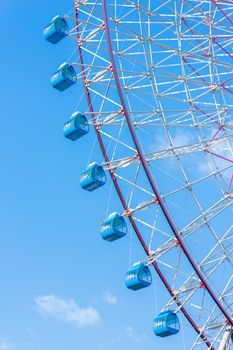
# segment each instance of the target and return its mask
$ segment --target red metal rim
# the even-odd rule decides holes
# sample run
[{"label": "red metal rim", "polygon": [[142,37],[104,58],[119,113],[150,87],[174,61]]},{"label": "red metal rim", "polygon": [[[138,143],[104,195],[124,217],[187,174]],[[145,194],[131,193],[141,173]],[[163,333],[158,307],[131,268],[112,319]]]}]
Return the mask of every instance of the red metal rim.
[{"label": "red metal rim", "polygon": [[230,316],[222,305],[219,301],[217,297],[209,285],[190,254],[182,238],[176,228],[169,214],[165,205],[155,184],[151,175],[149,168],[141,150],[134,128],[131,122],[127,108],[122,91],[118,74],[116,67],[114,55],[111,41],[110,34],[107,12],[107,7],[106,0],[102,1],[105,24],[105,28],[110,58],[111,59],[112,69],[114,76],[118,92],[122,105],[122,106],[129,129],[140,159],[142,165],[149,182],[154,193],[169,225],[180,245],[180,246],[194,270],[200,279],[201,282],[208,292],[218,307],[224,315],[229,323],[229,324],[233,326],[233,321]]},{"label": "red metal rim", "polygon": [[[152,188],[165,215],[170,225],[171,222],[171,228],[174,228],[175,232],[173,231],[182,248],[184,247],[188,260],[197,268],[189,253],[185,247],[183,242],[173,223],[161,198],[157,189],[154,184],[153,180],[142,153],[128,113],[121,89],[115,62],[110,36],[107,13],[107,7],[106,0],[103,0],[103,9],[105,21],[105,28],[109,51],[110,56],[112,63],[113,72],[124,112],[127,122],[142,164]],[[97,137],[105,162],[108,163],[109,161],[107,153],[100,133],[95,123],[96,119],[92,102],[89,89],[85,83],[86,77],[81,46],[79,44],[80,33],[78,27],[79,20],[78,17],[78,10],[75,5],[75,0],[74,2],[76,28],[76,34],[78,54],[80,62],[85,92],[88,104],[88,107],[91,113],[94,124]],[[204,333],[199,328],[192,318],[182,305],[181,310],[188,321],[203,341],[205,342],[209,349],[214,350]],[[161,271],[155,262],[153,266],[168,291],[179,307],[181,306],[180,302],[175,297],[172,289]],[[129,209],[122,193],[116,177],[113,170],[109,172],[114,185],[123,207],[125,210]],[[149,255],[149,250],[140,232],[140,231],[133,218],[129,216],[129,220],[144,250],[147,255]],[[203,283],[207,290],[207,286],[212,293],[211,295],[220,309],[229,321],[229,323],[233,325],[233,321],[219,302],[216,297],[207,284],[203,276]]]}]

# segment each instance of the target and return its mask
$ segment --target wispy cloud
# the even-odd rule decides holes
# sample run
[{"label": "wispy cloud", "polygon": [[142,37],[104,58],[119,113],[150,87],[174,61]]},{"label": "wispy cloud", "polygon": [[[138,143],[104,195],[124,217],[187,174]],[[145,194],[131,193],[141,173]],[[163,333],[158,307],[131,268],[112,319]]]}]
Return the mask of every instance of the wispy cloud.
[{"label": "wispy cloud", "polygon": [[117,304],[118,302],[117,298],[116,297],[116,296],[109,292],[105,292],[103,297],[104,301],[108,303],[109,304]]},{"label": "wispy cloud", "polygon": [[44,316],[50,316],[56,319],[61,320],[68,323],[71,323],[79,327],[83,327],[98,324],[101,320],[99,312],[91,306],[85,308],[81,308],[73,299],[64,299],[58,296],[54,295],[46,295],[35,298],[36,309],[38,313]]},{"label": "wispy cloud", "polygon": [[176,132],[173,138],[173,143],[175,147],[179,147],[188,145],[196,142],[193,136],[190,132],[184,132],[179,130],[179,131]]},{"label": "wispy cloud", "polygon": [[144,334],[137,334],[133,329],[131,326],[124,326],[120,334],[118,335],[117,340],[120,341],[125,338],[127,338],[137,343],[141,343],[147,340],[148,339],[147,335],[143,333]]},{"label": "wispy cloud", "polygon": [[0,339],[0,350],[12,350],[13,348],[12,343],[11,343],[5,339],[1,338]]},{"label": "wispy cloud", "polygon": [[[203,177],[217,171],[221,172],[222,179],[229,182],[231,178],[232,174],[233,145],[232,141],[223,141],[213,145],[213,146],[210,145],[208,149],[211,153],[212,152],[218,155],[206,154],[206,158],[204,158],[204,154],[202,150],[197,151],[189,154],[189,157],[185,156],[182,160],[182,164],[189,169],[196,170],[192,173],[199,177]],[[199,141],[195,138],[196,134],[189,131],[183,131],[178,130],[172,134],[172,141],[175,148],[195,144]],[[151,143],[151,150],[152,152],[161,150],[165,150],[171,148],[166,137],[165,138],[163,133],[158,133],[155,138],[155,142]],[[176,159],[172,156],[166,160],[166,165],[171,164],[170,165],[175,167],[177,163],[171,161]],[[211,132],[206,132],[206,141],[212,139],[214,134],[217,131],[215,130]],[[167,175],[172,178],[168,170]],[[222,137],[225,135],[219,134],[218,137]]]}]

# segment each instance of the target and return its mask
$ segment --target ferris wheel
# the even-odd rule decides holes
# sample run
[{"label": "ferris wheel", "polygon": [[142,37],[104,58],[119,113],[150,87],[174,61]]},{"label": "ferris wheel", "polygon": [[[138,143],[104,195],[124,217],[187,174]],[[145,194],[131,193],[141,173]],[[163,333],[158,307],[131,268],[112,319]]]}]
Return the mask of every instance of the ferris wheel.
[{"label": "ferris wheel", "polygon": [[134,262],[125,276],[126,288],[135,291],[149,287],[152,282],[153,269],[157,273],[168,292],[161,310],[155,317],[153,327],[154,335],[162,337],[173,336],[181,330],[179,318],[182,313],[196,334],[189,348],[194,349],[230,350],[233,330],[233,207],[233,4],[232,0],[85,0],[76,0],[72,11],[63,16],[55,16],[44,30],[45,39],[54,44],[67,37],[73,41],[77,47],[76,61],[62,63],[51,78],[52,86],[62,92],[81,79],[89,110],[74,112],[64,125],[64,136],[73,141],[86,136],[91,128],[95,128],[97,137],[103,156],[103,163],[91,162],[81,175],[80,184],[83,189],[91,192],[103,186],[111,179],[122,204],[122,211],[109,213],[103,220],[100,232],[103,239],[113,243],[127,235],[130,225],[144,250],[144,257]]}]

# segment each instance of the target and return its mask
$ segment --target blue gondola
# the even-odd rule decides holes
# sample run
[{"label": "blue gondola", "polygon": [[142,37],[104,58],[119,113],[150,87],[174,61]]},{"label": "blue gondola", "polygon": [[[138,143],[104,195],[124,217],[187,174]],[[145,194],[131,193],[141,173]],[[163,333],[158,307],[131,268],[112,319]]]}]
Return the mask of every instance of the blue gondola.
[{"label": "blue gondola", "polygon": [[126,274],[125,279],[125,283],[127,288],[135,291],[146,287],[150,286],[152,282],[152,276],[150,271],[148,267],[145,263],[141,262],[138,262],[134,264],[133,265]]},{"label": "blue gondola", "polygon": [[65,62],[61,65],[60,65],[56,73],[53,74],[51,80],[52,86],[56,89],[60,91],[64,91],[65,90],[71,86],[76,83],[76,72],[73,66],[74,65],[69,64],[66,62]]},{"label": "blue gondola", "polygon": [[76,112],[72,114],[68,121],[64,124],[63,131],[65,137],[73,141],[74,141],[85,135],[89,132],[89,125],[87,119],[84,114],[81,114],[80,112]]},{"label": "blue gondola", "polygon": [[57,14],[45,28],[43,32],[45,39],[51,43],[55,44],[62,40],[63,39],[68,36],[69,32],[69,28],[66,20],[60,16],[58,15]]},{"label": "blue gondola", "polygon": [[88,191],[92,191],[102,186],[106,183],[107,179],[106,174],[102,166],[97,163],[93,163],[89,164],[87,168],[81,175],[80,180],[80,184],[82,188]]},{"label": "blue gondola", "polygon": [[175,312],[170,310],[169,310],[161,312],[156,318],[155,317],[153,328],[154,334],[161,337],[165,337],[176,334],[178,333],[180,329],[180,325],[179,320]]},{"label": "blue gondola", "polygon": [[113,213],[108,216],[108,217],[102,224],[100,234],[103,239],[111,242],[123,237],[127,234],[127,226],[124,218],[118,213]]}]

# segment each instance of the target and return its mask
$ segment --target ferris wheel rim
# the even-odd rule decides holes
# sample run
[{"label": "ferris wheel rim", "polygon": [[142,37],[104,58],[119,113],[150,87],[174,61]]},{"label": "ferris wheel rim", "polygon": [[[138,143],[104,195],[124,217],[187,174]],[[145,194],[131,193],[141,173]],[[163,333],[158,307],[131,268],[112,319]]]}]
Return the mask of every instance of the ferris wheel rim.
[{"label": "ferris wheel rim", "polygon": [[219,301],[217,297],[213,291],[208,284],[204,276],[198,268],[190,253],[188,251],[174,224],[158,191],[156,187],[149,169],[145,159],[138,142],[137,137],[130,119],[128,111],[121,88],[117,70],[110,36],[110,32],[108,23],[107,6],[106,0],[102,0],[104,17],[105,27],[110,58],[112,66],[113,73],[116,83],[117,88],[122,105],[125,115],[130,131],[133,140],[145,172],[152,189],[168,222],[184,253],[197,274],[212,298],[218,307],[224,315],[228,321],[233,327],[233,321],[223,306]]},{"label": "ferris wheel rim", "polygon": [[[98,68],[98,65],[94,64],[94,58],[90,60],[89,61],[89,57],[86,57],[86,53],[88,52],[95,57],[99,57],[104,63],[104,65],[106,61],[109,65],[107,69],[108,70],[111,64],[109,58],[105,57],[106,52],[107,52],[105,44],[106,44],[106,35],[103,30],[102,33],[100,36],[100,40],[97,40],[99,39],[93,41],[94,45],[94,50],[84,46],[82,50],[84,57],[88,60],[84,62],[83,67],[85,67],[84,71],[87,75],[87,79],[88,80],[84,81],[85,87],[87,93],[90,94],[92,100],[94,103],[95,113],[90,116],[95,115],[96,117],[96,122],[91,122],[90,120],[90,124],[93,124],[93,126],[97,127],[103,139],[105,146],[107,147],[109,159],[111,159],[109,164],[107,161],[105,163],[101,163],[102,165],[104,164],[105,168],[104,170],[108,171],[113,170],[115,175],[120,183],[121,179],[127,183],[127,177],[124,178],[124,173],[122,177],[121,175],[120,177],[121,171],[115,173],[115,170],[114,165],[112,168],[112,158],[114,164],[115,160],[117,162],[121,161],[121,155],[117,160],[117,156],[115,159],[115,153],[112,154],[109,150],[109,145],[112,141],[116,143],[117,146],[118,143],[121,145],[129,147],[133,152],[133,158],[131,159],[134,159],[134,155],[136,155],[137,154],[135,148],[136,147],[130,148],[130,143],[129,141],[128,145],[122,143],[121,140],[116,137],[114,139],[114,132],[110,131],[108,135],[105,130],[102,130],[102,125],[104,126],[106,121],[106,125],[108,125],[107,120],[113,115],[110,113],[116,113],[116,115],[120,114],[115,112],[115,106],[121,107],[121,103],[118,100],[120,99],[113,97],[115,98],[111,101],[110,100],[107,95],[107,92],[102,92],[102,90],[97,90],[91,86],[89,90],[89,84],[96,81],[93,79],[98,75],[94,72],[96,68],[101,69],[101,68],[106,70],[105,65],[102,68],[101,62]],[[79,32],[81,33],[79,45],[80,44],[81,47],[85,41],[86,37],[90,38],[89,37],[88,32],[92,34],[92,27],[93,25],[99,27],[99,23],[100,24],[104,23],[103,18],[103,12],[99,10],[102,2],[101,1],[97,1],[94,3],[89,2],[85,0],[83,1],[78,1],[76,0],[76,4],[78,8],[80,5],[84,5],[84,10],[81,9],[80,13],[82,13],[88,17],[89,10],[92,17],[92,12],[94,7],[97,5],[98,9],[97,8],[96,13],[94,10],[94,15],[96,14],[97,18],[93,16],[97,21],[97,24],[91,22],[90,20],[90,25],[89,27],[84,24],[89,24],[89,22],[90,16],[87,21],[81,19],[79,23],[80,27],[84,29],[83,30]],[[227,309],[231,310],[233,304],[225,302],[222,297],[225,290],[221,291],[216,288],[217,287],[216,282],[212,283],[211,284],[216,292],[216,295],[218,295],[219,301],[223,302],[223,304],[225,304]],[[136,182],[132,181],[128,181],[128,185],[133,187],[132,188],[136,187],[140,190],[142,190],[146,192],[153,197],[153,193],[150,191],[146,191],[146,185],[143,184],[141,188],[135,185],[138,183]],[[113,104],[114,109],[113,110],[111,109],[109,113],[107,108],[102,108],[103,105],[106,100],[112,102]],[[205,208],[205,206],[202,206],[206,203],[201,203],[202,207],[200,207],[200,212],[203,213],[199,216],[204,218],[202,219],[205,219],[205,214],[207,213],[208,214],[212,208],[211,206],[207,208],[206,212],[204,210],[204,213],[202,208]],[[126,99],[130,114],[132,114],[132,118],[134,118],[133,113],[137,113],[134,108],[132,111],[132,106],[131,108],[130,103],[127,98],[127,94],[123,93]],[[136,200],[136,207],[131,205],[131,200],[127,200],[127,204],[130,208],[132,207],[132,210],[130,209],[130,212],[133,212],[139,208],[138,202]],[[114,82],[115,81],[111,73],[107,74],[112,76],[109,78],[103,79],[104,82],[109,82],[109,86],[112,80],[113,86],[113,90],[114,88],[116,89]],[[185,226],[177,224],[177,228],[182,237],[182,240],[184,237],[185,245],[186,243],[186,236],[188,237],[188,235],[183,236],[182,231],[183,233],[183,229],[181,230],[180,231],[180,227],[184,227],[185,230],[186,228],[187,227]],[[94,42],[99,43],[103,42],[103,51],[98,52],[98,48],[96,51],[95,48],[95,43]],[[209,322],[207,318],[206,325],[205,323],[204,327],[200,326],[199,326],[203,333],[205,335],[205,331],[209,332],[210,327],[206,326],[207,322]],[[212,228],[212,224],[210,223],[209,225],[209,220],[211,220],[211,216],[210,215],[207,219],[207,224],[208,228],[213,234],[215,233]],[[205,259],[208,258],[208,254],[207,254],[204,260],[200,262],[199,263],[197,259],[198,269],[199,267],[202,272],[202,268],[204,265]],[[224,243],[224,238],[227,233],[231,230],[233,226],[232,226],[225,232],[226,227],[224,230],[225,234],[219,239],[222,239],[222,242],[218,242],[220,246],[223,241]],[[229,206],[231,206],[231,199],[233,199],[233,197],[231,193],[231,191],[229,191],[229,195],[227,200],[227,198],[224,199],[229,203]],[[208,333],[208,339],[214,339],[212,343],[210,344],[215,346],[215,341],[219,339],[215,338],[212,337],[211,332],[210,335]],[[128,71],[121,67],[120,67],[118,71],[117,70],[118,74],[123,74]],[[164,307],[166,308],[170,306],[175,305],[175,304],[176,303],[171,301],[175,299],[173,297],[170,302]],[[174,289],[176,295],[179,295],[180,291],[182,292],[182,286],[177,289]],[[213,172],[211,176],[211,171],[208,176],[206,176],[207,179],[208,178],[212,176],[214,180],[215,174],[219,175],[218,174],[218,172]],[[165,194],[161,196],[165,200],[170,194],[168,193],[170,192],[165,190]],[[192,176],[189,181],[189,178],[188,181],[188,185],[191,186],[195,185],[195,181],[192,182]],[[141,221],[142,224],[144,225],[148,223],[148,227],[154,229],[152,225],[152,223],[150,227],[149,224],[150,220],[145,222]],[[225,319],[221,317],[221,321],[222,321],[221,325],[227,327],[227,321],[225,324]],[[204,273],[205,276],[207,281],[209,280],[210,281],[208,274],[208,268]],[[183,188],[179,185],[173,193],[178,192],[182,190]],[[140,224],[140,221],[137,216],[133,215],[133,219],[138,223],[139,222]],[[169,211],[170,207],[169,209],[170,204],[172,205],[173,203],[169,201],[165,203]],[[196,280],[198,289],[201,290],[198,282],[198,278],[194,277],[193,277],[195,281]],[[139,141],[142,143],[141,141],[142,141],[139,135],[138,134],[140,133],[135,130],[136,133]],[[205,177],[202,178],[201,178],[199,173],[199,178],[196,179],[198,180],[196,183],[199,181],[203,181],[204,178],[205,180]],[[190,234],[191,234],[197,230],[198,230],[198,226],[195,226],[193,232],[191,229]],[[116,38],[114,43],[114,37],[111,36],[112,41],[112,45],[114,45],[117,40]],[[99,96],[103,98],[98,101],[95,99],[96,95],[97,97]],[[122,120],[120,119],[124,119],[124,116],[120,116],[122,117],[120,118],[116,118],[118,122]],[[219,184],[218,179],[216,178],[217,182],[220,188],[221,190],[221,184],[219,180]],[[120,76],[121,81],[125,80],[124,79],[124,75]],[[104,85],[107,86],[107,83],[102,83],[104,84],[100,84],[100,86],[104,87]],[[123,217],[128,215],[126,214],[128,213],[124,212],[122,213]],[[104,118],[104,113],[108,113],[108,116]],[[156,231],[163,233],[163,232],[156,228]],[[176,245],[176,240],[173,238],[173,244],[175,241],[175,247]],[[96,110],[96,105],[98,106],[98,102],[100,105],[100,109],[99,106]],[[223,169],[219,171],[220,174],[225,170]],[[161,263],[160,259],[159,258],[158,262],[159,266]],[[124,186],[122,186],[121,188],[122,189],[124,194]],[[114,30],[114,28],[111,28],[111,34]],[[222,212],[219,209],[219,212],[217,212],[217,215]],[[135,127],[136,130],[136,123],[132,123]],[[192,310],[188,311],[190,315],[192,315],[191,311]],[[127,1],[133,4],[135,3],[132,1]],[[189,227],[191,225],[192,221],[187,221],[190,223]],[[165,109],[165,113],[168,113],[167,109]],[[154,178],[156,183],[156,181],[157,177],[152,177]],[[173,222],[175,222],[175,218],[173,216]],[[193,199],[196,199],[194,198],[195,194],[195,190],[194,192]],[[193,217],[198,219],[195,214]],[[231,127],[231,123],[229,123],[228,126]],[[151,247],[151,241],[148,246]],[[189,251],[192,252],[189,245]],[[199,325],[199,319],[196,323]],[[199,344],[195,342],[194,346]],[[212,311],[209,315],[210,315],[211,318],[211,314],[213,315]],[[231,103],[230,103],[229,107],[232,107]],[[142,127],[142,131],[146,133],[145,130],[144,131]],[[116,169],[118,169],[118,165],[116,165]],[[204,224],[200,226],[200,227],[204,227]],[[92,94],[97,94],[93,97]],[[115,124],[110,123],[110,126]],[[106,139],[106,137],[109,137],[109,140]],[[158,188],[162,189],[158,185],[157,188]],[[203,121],[206,123],[207,119]],[[145,154],[145,158],[147,156],[146,152]],[[223,186],[224,185],[224,181],[222,181]],[[172,209],[170,212],[172,216]],[[159,252],[160,247],[159,245],[158,250]],[[164,269],[162,265],[162,267],[162,272]],[[166,277],[169,282],[170,279]],[[122,122],[121,124],[117,124],[119,125],[123,125]],[[161,168],[160,170],[158,166],[158,170],[161,171]],[[177,311],[181,310],[180,309],[179,307]],[[144,52],[140,52],[141,55]],[[190,118],[187,120],[191,120],[191,116]],[[141,124],[139,119],[139,125]],[[207,125],[208,128],[211,125]],[[210,168],[212,171],[213,167],[212,169],[210,165]],[[222,194],[224,193],[226,194],[225,190]],[[231,254],[231,251],[229,251],[229,254]],[[215,270],[212,270],[211,274]],[[201,306],[201,302],[200,304],[196,304]],[[89,114],[88,110],[86,113]],[[139,115],[139,117],[141,117],[142,118],[143,117]],[[174,159],[176,157],[176,153],[175,155]],[[223,205],[223,210],[225,210]],[[224,251],[224,246],[223,248],[223,253]],[[156,252],[154,256],[155,258],[156,254]],[[183,271],[178,271],[183,273]],[[115,5],[114,6],[116,5],[116,1],[115,1]],[[169,78],[169,75],[166,77]],[[231,111],[231,108],[228,110]],[[105,142],[105,138],[106,140],[106,145]],[[230,186],[232,181],[231,179]],[[153,235],[153,232],[150,234]],[[115,55],[115,51],[114,49],[114,53]],[[150,107],[149,105],[148,103],[148,107]],[[211,111],[210,109],[210,113],[212,113]],[[180,117],[186,116],[184,115]],[[224,117],[223,115],[223,119],[224,121]],[[142,145],[142,149],[144,148]],[[153,170],[151,167],[151,171]],[[217,203],[216,201],[213,203]],[[145,231],[141,231],[142,233]],[[170,236],[171,238],[174,236]],[[181,301],[182,303],[183,305],[183,301]],[[186,303],[184,300],[184,304]],[[206,311],[210,311],[210,309]],[[211,327],[211,323],[210,321],[210,325]],[[199,339],[199,343],[200,345],[200,341]],[[69,18],[72,19],[73,21],[73,18]],[[224,197],[223,195],[222,200]],[[228,210],[227,215],[229,212]],[[201,313],[200,311],[199,316]],[[137,32],[140,33],[140,31]],[[157,124],[153,125],[156,126],[156,125]],[[131,165],[131,163],[128,164]],[[123,197],[126,198],[126,196]],[[215,247],[212,248],[215,249]],[[228,281],[230,281],[229,278]],[[220,316],[222,316],[221,313]],[[84,11],[86,10],[87,12]],[[214,43],[214,38],[213,41]],[[142,86],[143,88],[143,83]],[[111,99],[111,94],[110,97]],[[208,114],[208,109],[207,112]],[[186,125],[181,125],[184,126]],[[193,125],[188,125],[191,126]],[[218,168],[213,168],[216,169]],[[167,253],[166,251],[165,254]],[[222,262],[224,261],[223,259]],[[165,273],[166,275],[166,270]],[[103,119],[102,118],[103,115]],[[103,120],[103,124],[102,123]]]},{"label": "ferris wheel rim", "polygon": [[[185,309],[183,306],[181,309],[184,314],[193,327],[202,339],[206,344],[207,346],[211,346],[210,349],[214,350],[214,348],[208,340],[204,334],[198,327],[191,317]],[[127,208],[127,205],[124,198],[122,194],[116,178],[113,171],[110,171],[110,175],[112,178],[118,194],[125,209]],[[104,146],[101,135],[99,132],[98,128],[96,127],[95,123],[93,123],[95,127],[97,134],[98,140],[100,144],[101,149],[106,162],[108,162],[108,158],[107,153]],[[173,296],[171,288],[167,288],[169,287],[168,283],[160,270],[156,264],[155,262],[153,265],[172,297],[175,297]],[[88,102],[89,107],[92,113],[92,118],[95,118],[95,115],[94,110],[92,106],[92,101],[87,86],[85,86],[85,91]],[[83,66],[82,54],[82,50],[80,46],[78,44],[78,48],[81,65],[83,73],[84,82],[85,84],[85,74]],[[148,255],[148,248],[144,241],[144,246],[142,243],[143,240],[141,235],[139,230],[138,229],[139,235],[141,236],[142,242],[140,239],[138,235],[137,235],[147,255]],[[74,6],[75,10],[76,23],[77,33],[77,40],[78,38],[78,28],[77,24],[78,20],[78,12],[76,6]],[[132,224],[132,220],[134,222],[133,218],[129,218],[131,223],[133,227],[137,225],[136,224]],[[125,202],[125,207],[124,205]]]}]

